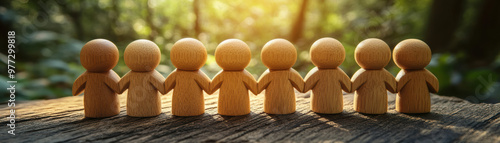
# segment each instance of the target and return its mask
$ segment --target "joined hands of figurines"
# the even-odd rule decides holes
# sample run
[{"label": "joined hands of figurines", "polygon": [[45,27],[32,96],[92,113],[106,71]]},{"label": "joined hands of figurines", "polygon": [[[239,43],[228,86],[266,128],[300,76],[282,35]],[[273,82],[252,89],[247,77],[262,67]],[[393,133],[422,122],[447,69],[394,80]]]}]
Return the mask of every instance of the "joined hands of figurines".
[{"label": "joined hands of figurines", "polygon": [[205,63],[207,59],[207,50],[201,42],[192,38],[185,38],[176,42],[170,51],[170,60],[176,68],[166,79],[154,69],[159,65],[161,57],[160,50],[154,42],[147,40],[136,40],[127,46],[124,53],[124,62],[131,70],[122,79],[111,69],[117,64],[119,57],[118,49],[112,42],[102,39],[97,39],[90,41],[83,46],[80,54],[81,64],[87,71],[78,77],[73,84],[73,95],[78,95],[85,91],[84,100],[84,109],[85,117],[94,118],[107,117],[119,114],[120,110],[118,95],[128,89],[127,102],[127,115],[137,117],[149,117],[161,114],[161,101],[160,94],[165,94],[172,90],[172,114],[176,116],[195,116],[204,114],[205,110],[203,90],[210,95],[219,89],[218,110],[219,115],[236,116],[250,114],[250,108],[249,91],[256,95],[265,90],[264,111],[269,114],[287,114],[294,113],[296,109],[296,103],[294,88],[300,92],[306,92],[312,89],[311,100],[311,110],[317,113],[330,114],[341,113],[343,109],[343,100],[342,89],[346,92],[354,92],[354,110],[361,113],[374,114],[383,114],[387,112],[387,90],[396,94],[396,111],[403,113],[428,113],[431,109],[430,93],[438,93],[439,83],[437,78],[425,68],[429,63],[432,55],[429,47],[422,40],[410,39],[402,41],[394,48],[393,55],[394,62],[401,70],[395,79],[384,67],[390,62],[391,54],[389,46],[382,40],[373,38],[364,40],[357,45],[355,52],[355,60],[361,68],[350,79],[340,67],[345,58],[345,49],[338,40],[331,38],[322,38],[318,40],[311,46],[310,53],[311,61],[316,67],[311,70],[303,80],[299,73],[292,68],[297,58],[297,52],[293,44],[284,39],[275,39],[268,42],[263,46],[261,53],[262,63],[268,68],[257,81],[245,68],[251,61],[251,51],[246,43],[237,39],[229,39],[222,42],[218,45],[214,54],[217,63],[223,70],[218,73],[212,81],[200,69]]}]

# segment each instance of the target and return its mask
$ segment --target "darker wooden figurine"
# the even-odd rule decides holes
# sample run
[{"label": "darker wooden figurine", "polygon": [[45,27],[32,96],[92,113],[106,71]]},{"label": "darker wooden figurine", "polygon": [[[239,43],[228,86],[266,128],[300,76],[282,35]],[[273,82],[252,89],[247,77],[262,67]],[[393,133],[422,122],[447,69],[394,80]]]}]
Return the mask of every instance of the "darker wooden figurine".
[{"label": "darker wooden figurine", "polygon": [[209,89],[213,92],[220,88],[218,102],[218,114],[223,115],[232,116],[245,115],[250,113],[250,107],[249,90],[255,94],[257,94],[257,83],[253,76],[249,72],[244,69],[250,62],[251,58],[251,53],[250,49],[246,43],[237,39],[229,39],[220,43],[217,47],[215,53],[216,62],[223,70],[218,73],[213,79]]},{"label": "darker wooden figurine", "polygon": [[127,102],[127,115],[135,117],[149,117],[161,114],[161,101],[160,94],[166,94],[163,82],[165,78],[157,71],[154,69],[159,65],[161,56],[160,49],[154,42],[147,40],[135,40],[126,47],[124,54],[124,62],[131,70],[121,79],[119,83],[121,91],[128,89]]},{"label": "darker wooden figurine", "polygon": [[119,114],[120,108],[119,100],[117,94],[119,91],[118,83],[121,78],[111,69],[117,64],[119,57],[119,53],[117,47],[110,41],[103,39],[96,39],[86,43],[81,50],[80,55],[81,65],[88,70],[78,77],[73,84],[72,91],[74,96],[78,95],[84,92],[84,111],[85,117],[94,118],[107,117]]},{"label": "darker wooden figurine", "polygon": [[393,54],[393,58],[397,66],[403,69],[398,74],[396,78],[397,82],[398,82],[397,87],[398,94],[396,98],[396,111],[403,113],[426,113],[430,112],[431,104],[430,93],[428,92],[437,93],[439,88],[439,81],[432,73],[424,68],[431,62],[431,51],[428,45],[422,41],[417,39],[408,39],[400,42],[394,49]]},{"label": "darker wooden figurine", "polygon": [[191,38],[185,38],[176,42],[171,49],[170,54],[171,62],[177,69],[170,74],[165,81],[165,85],[166,93],[173,89],[172,106],[172,114],[178,116],[195,116],[204,114],[205,110],[203,89],[206,93],[211,93],[209,88],[210,84],[210,80],[206,74],[199,70],[205,63],[207,59],[207,51],[203,44],[198,40]]},{"label": "darker wooden figurine", "polygon": [[342,89],[347,92],[350,92],[351,88],[351,81],[345,72],[339,67],[345,59],[345,50],[342,44],[338,40],[331,38],[321,38],[314,43],[311,47],[310,52],[311,61],[316,67],[309,72],[305,78],[305,84],[304,93],[312,89],[311,98],[311,108],[313,112],[325,114],[332,114],[341,113],[343,110],[343,96]]},{"label": "darker wooden figurine", "polygon": [[361,113],[372,114],[383,114],[387,112],[388,106],[387,90],[394,93],[396,92],[396,81],[391,73],[383,68],[389,63],[391,56],[391,52],[389,46],[383,41],[379,39],[371,38],[359,43],[355,50],[355,60],[361,68],[353,76],[351,80],[353,84],[351,89],[355,91],[354,98],[354,110]]},{"label": "darker wooden figurine", "polygon": [[275,39],[266,43],[262,49],[261,55],[261,59],[264,65],[269,68],[261,76],[258,81],[258,91],[259,93],[265,90],[264,111],[269,114],[287,114],[294,113],[296,109],[296,99],[293,87],[294,88],[303,93],[304,83],[303,79],[299,73],[292,68],[296,61],[297,57],[297,53],[293,44],[284,39]]}]

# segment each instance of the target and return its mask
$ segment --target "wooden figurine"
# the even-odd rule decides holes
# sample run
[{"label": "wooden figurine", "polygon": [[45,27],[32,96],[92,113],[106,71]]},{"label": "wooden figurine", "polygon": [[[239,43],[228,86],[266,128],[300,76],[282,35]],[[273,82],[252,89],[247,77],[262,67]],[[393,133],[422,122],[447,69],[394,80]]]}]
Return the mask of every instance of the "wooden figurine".
[{"label": "wooden figurine", "polygon": [[185,38],[176,42],[171,49],[170,54],[171,62],[177,69],[170,74],[165,81],[165,88],[167,92],[173,89],[172,106],[172,114],[176,116],[195,116],[204,114],[205,108],[203,90],[210,94],[211,92],[209,88],[210,84],[210,80],[206,74],[199,70],[205,63],[207,59],[207,51],[203,44],[198,40],[191,38]]},{"label": "wooden figurine", "polygon": [[245,115],[250,113],[250,108],[249,89],[252,93],[257,94],[257,83],[253,76],[249,72],[244,69],[250,62],[251,58],[251,53],[250,49],[246,43],[237,39],[229,39],[220,43],[217,47],[215,53],[215,58],[217,63],[223,70],[218,73],[213,79],[210,85],[210,91],[213,92],[220,88],[218,102],[218,114],[223,115],[232,116]]},{"label": "wooden figurine", "polygon": [[396,111],[403,113],[426,113],[430,112],[431,104],[429,92],[437,93],[439,88],[439,81],[432,73],[424,68],[431,62],[431,51],[428,45],[422,41],[417,39],[408,39],[398,43],[393,52],[393,58],[397,66],[403,69],[398,74],[396,78],[397,82],[397,89],[398,93],[396,99]]},{"label": "wooden figurine", "polygon": [[355,91],[354,98],[354,108],[357,112],[369,114],[383,114],[387,112],[388,106],[387,90],[394,93],[396,92],[396,81],[393,75],[383,68],[389,63],[391,56],[391,52],[389,46],[383,41],[379,39],[371,38],[359,43],[355,50],[355,60],[361,68],[353,76],[351,80],[352,82],[352,90]]},{"label": "wooden figurine", "polygon": [[123,76],[119,83],[121,92],[128,89],[127,102],[127,115],[134,117],[151,117],[161,114],[161,101],[160,94],[166,94],[163,82],[165,78],[157,71],[154,69],[159,65],[161,56],[159,47],[152,41],[142,39],[134,41],[127,46],[124,52],[124,63],[132,70]]},{"label": "wooden figurine", "polygon": [[269,68],[261,76],[258,81],[258,91],[260,94],[265,88],[264,112],[271,114],[287,114],[294,113],[296,109],[296,97],[293,88],[294,88],[303,93],[304,83],[303,79],[298,72],[291,68],[296,63],[297,53],[293,44],[284,39],[275,39],[266,43],[262,49],[261,55],[261,59],[264,65]]},{"label": "wooden figurine", "polygon": [[309,72],[305,78],[305,84],[304,93],[312,89],[311,98],[311,108],[313,112],[325,114],[332,114],[341,113],[343,110],[343,96],[342,89],[347,92],[350,92],[351,88],[351,81],[345,72],[339,67],[345,59],[345,50],[342,44],[338,40],[331,38],[321,38],[314,43],[311,47],[310,52],[311,61],[316,67]]},{"label": "wooden figurine", "polygon": [[110,41],[103,39],[95,39],[85,44],[81,50],[80,55],[81,65],[88,70],[78,77],[75,81],[72,88],[72,94],[75,96],[84,92],[84,111],[85,117],[94,118],[107,117],[119,114],[120,108],[119,100],[117,94],[119,91],[118,83],[121,78],[111,69],[117,64],[119,57],[119,53],[117,47]]}]

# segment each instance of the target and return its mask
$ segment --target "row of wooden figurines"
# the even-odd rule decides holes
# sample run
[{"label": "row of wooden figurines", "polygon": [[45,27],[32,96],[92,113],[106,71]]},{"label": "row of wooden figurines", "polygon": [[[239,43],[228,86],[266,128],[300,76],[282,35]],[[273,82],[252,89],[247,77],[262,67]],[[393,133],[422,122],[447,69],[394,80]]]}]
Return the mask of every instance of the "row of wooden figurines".
[{"label": "row of wooden figurines", "polygon": [[294,88],[301,92],[312,90],[311,99],[311,110],[317,113],[330,114],[342,113],[343,109],[343,97],[342,90],[346,92],[354,92],[354,109],[359,112],[370,114],[382,114],[388,111],[387,91],[398,93],[396,99],[396,111],[404,113],[425,113],[430,112],[430,92],[436,93],[438,89],[438,80],[432,73],[425,69],[431,59],[431,51],[427,44],[417,39],[409,39],[400,42],[393,50],[393,58],[396,65],[402,69],[395,79],[384,67],[389,63],[391,56],[391,51],[388,45],[382,40],[373,38],[365,40],[359,43],[355,50],[355,60],[361,68],[350,79],[339,66],[345,60],[345,49],[339,41],[333,38],[323,38],[318,40],[311,46],[310,53],[311,61],[316,67],[310,71],[304,79],[292,67],[296,61],[297,53],[293,44],[284,39],[274,39],[265,44],[261,52],[261,59],[264,65],[269,68],[256,81],[252,75],[244,69],[249,63],[251,59],[251,50],[245,42],[237,39],[229,39],[220,43],[215,50],[216,63],[223,69],[211,80],[199,69],[205,64],[207,57],[206,47],[199,41],[192,38],[185,38],[176,42],[171,48],[170,55],[171,62],[177,69],[170,73],[166,79],[154,69],[160,64],[160,50],[156,44],[148,40],[136,40],[129,44],[124,51],[124,62],[132,70],[121,78],[111,69],[118,63],[119,55],[117,47],[110,41],[102,39],[92,40],[85,44],[81,50],[80,57],[81,63],[87,71],[77,78],[73,85],[73,95],[78,95],[85,91],[84,98],[84,113],[86,117],[96,118],[117,115],[120,111],[120,105],[117,93],[121,94],[128,89],[126,110],[128,116],[141,117],[158,116],[161,112],[161,104],[160,93],[165,94],[173,90],[171,113],[177,116],[194,116],[203,114],[205,110],[203,90],[210,95],[219,89],[218,110],[219,115],[239,116],[250,113],[249,91],[256,95],[265,90],[264,111],[269,114],[287,114],[295,112],[296,108]]}]

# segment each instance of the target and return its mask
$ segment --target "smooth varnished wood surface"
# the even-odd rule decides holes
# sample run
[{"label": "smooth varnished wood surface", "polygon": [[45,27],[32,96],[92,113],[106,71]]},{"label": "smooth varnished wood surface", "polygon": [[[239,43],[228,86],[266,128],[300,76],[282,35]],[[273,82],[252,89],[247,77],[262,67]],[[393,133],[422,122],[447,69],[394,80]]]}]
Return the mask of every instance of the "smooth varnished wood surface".
[{"label": "smooth varnished wood surface", "polygon": [[[451,142],[455,141],[464,142],[500,142],[500,104],[474,104],[458,98],[435,95],[431,95],[432,103],[431,113],[423,114],[402,114],[395,111],[395,94],[388,94],[389,110],[386,114],[376,115],[366,115],[353,111],[353,94],[344,95],[344,111],[340,114],[316,114],[310,110],[310,104],[309,93],[305,94],[297,93],[297,110],[294,114],[280,115],[270,115],[263,112],[263,105],[264,95],[250,96],[252,111],[249,115],[230,117],[217,114],[217,94],[206,96],[206,113],[200,116],[188,117],[179,117],[171,115],[171,107],[172,97],[170,92],[167,96],[162,96],[162,115],[148,118],[134,118],[126,115],[126,94],[119,95],[121,104],[121,111],[119,115],[101,119],[84,118],[83,109],[83,96],[67,97],[58,99],[23,102],[16,103],[16,137],[6,134],[0,135],[1,142],[83,142],[87,141],[102,142],[174,142],[213,142],[217,141],[252,142],[266,142],[285,141],[308,142],[330,141],[373,142]],[[7,124],[7,114],[1,114],[0,124]],[[0,109],[4,113],[10,109],[4,103]]]}]

